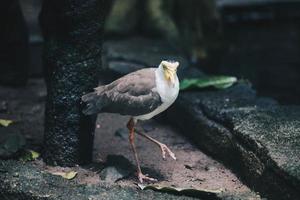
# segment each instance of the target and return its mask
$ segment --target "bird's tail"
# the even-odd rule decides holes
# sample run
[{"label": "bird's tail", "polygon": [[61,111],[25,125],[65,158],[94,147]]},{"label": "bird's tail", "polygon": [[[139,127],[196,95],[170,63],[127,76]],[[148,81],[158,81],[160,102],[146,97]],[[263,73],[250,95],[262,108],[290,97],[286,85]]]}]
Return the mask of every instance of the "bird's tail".
[{"label": "bird's tail", "polygon": [[99,97],[96,92],[92,92],[82,96],[81,100],[82,100],[83,103],[84,101],[84,107],[82,112],[86,115],[90,115],[98,113],[97,104],[96,105],[97,99],[97,97]]}]

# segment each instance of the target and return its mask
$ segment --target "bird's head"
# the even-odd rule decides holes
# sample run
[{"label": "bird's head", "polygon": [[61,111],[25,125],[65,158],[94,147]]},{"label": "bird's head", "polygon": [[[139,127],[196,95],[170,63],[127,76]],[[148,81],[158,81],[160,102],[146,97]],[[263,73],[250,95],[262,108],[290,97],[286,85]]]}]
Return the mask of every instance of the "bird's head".
[{"label": "bird's head", "polygon": [[179,65],[179,62],[171,61],[162,61],[160,65],[161,69],[162,68],[164,75],[165,78],[168,82],[173,84],[174,86],[176,75],[177,69]]}]

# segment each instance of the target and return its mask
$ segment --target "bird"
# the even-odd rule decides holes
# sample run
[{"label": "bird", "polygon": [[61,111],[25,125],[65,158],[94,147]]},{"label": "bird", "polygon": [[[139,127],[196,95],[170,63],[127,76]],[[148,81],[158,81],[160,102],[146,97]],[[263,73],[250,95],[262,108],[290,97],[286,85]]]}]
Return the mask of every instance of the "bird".
[{"label": "bird", "polygon": [[129,140],[131,148],[133,152],[135,161],[137,166],[137,178],[142,184],[144,180],[151,181],[157,181],[157,179],[149,177],[147,174],[143,174],[141,168],[138,154],[135,145],[135,133],[144,137],[157,145],[161,151],[163,159],[165,159],[167,153],[172,159],[176,160],[175,154],[164,144],[135,128],[138,121],[148,120],[164,111],[174,103],[178,96],[179,92],[179,80],[177,76],[177,69],[180,62],[164,60],[155,68],[144,68],[128,74],[114,81],[109,84],[96,87],[93,92],[83,95],[81,99],[85,106],[84,107],[82,112],[86,115],[91,115],[101,113],[117,113],[121,115],[125,115],[130,116],[127,126],[129,133]]}]

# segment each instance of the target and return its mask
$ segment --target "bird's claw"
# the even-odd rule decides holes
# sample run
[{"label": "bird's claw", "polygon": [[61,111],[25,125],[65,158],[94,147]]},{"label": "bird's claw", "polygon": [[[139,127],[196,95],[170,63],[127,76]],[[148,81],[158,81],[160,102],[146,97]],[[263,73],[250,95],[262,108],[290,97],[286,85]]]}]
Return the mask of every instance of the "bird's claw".
[{"label": "bird's claw", "polygon": [[167,158],[166,157],[166,153],[168,153],[171,158],[175,160],[176,160],[176,156],[175,155],[166,145],[161,143],[160,145],[159,143],[159,146],[161,150],[163,159]]},{"label": "bird's claw", "polygon": [[138,178],[141,184],[142,182],[143,184],[143,180],[154,181],[158,181],[158,180],[154,178],[148,177],[148,174],[145,174],[145,176],[142,172],[138,172],[137,176],[138,174]]}]

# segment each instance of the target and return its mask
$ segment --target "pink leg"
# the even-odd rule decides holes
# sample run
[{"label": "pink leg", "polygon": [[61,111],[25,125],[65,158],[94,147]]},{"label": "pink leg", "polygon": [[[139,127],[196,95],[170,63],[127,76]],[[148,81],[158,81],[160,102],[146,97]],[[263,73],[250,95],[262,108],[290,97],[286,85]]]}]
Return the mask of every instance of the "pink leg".
[{"label": "pink leg", "polygon": [[142,133],[141,131],[136,130],[136,133],[144,137],[157,145],[158,145],[161,150],[163,159],[167,158],[166,157],[166,153],[168,153],[170,157],[174,159],[175,161],[176,159],[176,157],[174,153],[164,144],[145,134],[146,133]]},{"label": "pink leg", "polygon": [[134,142],[134,127],[135,123],[133,119],[131,118],[128,123],[127,126],[127,127],[129,130],[129,139],[133,153],[134,153],[135,160],[137,165],[137,175],[140,182],[143,183],[143,180],[156,181],[157,181],[156,179],[149,177],[148,176],[143,174],[141,170],[140,164],[138,156]]}]

